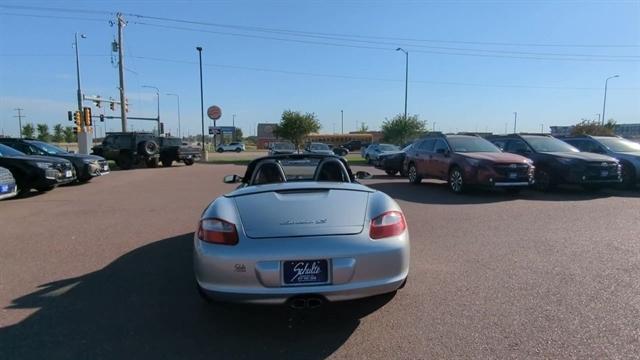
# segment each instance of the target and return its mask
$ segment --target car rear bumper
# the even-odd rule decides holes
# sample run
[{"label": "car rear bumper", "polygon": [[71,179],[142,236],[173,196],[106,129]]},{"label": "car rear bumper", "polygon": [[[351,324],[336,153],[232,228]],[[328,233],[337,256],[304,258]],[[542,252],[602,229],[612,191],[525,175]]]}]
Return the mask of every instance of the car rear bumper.
[{"label": "car rear bumper", "polygon": [[[292,297],[302,295],[316,295],[324,297],[329,301],[338,301],[362,298],[395,291],[400,287],[408,275],[409,267],[409,240],[408,231],[400,236],[382,240],[372,240],[359,235],[353,242],[349,236],[332,236],[295,238],[246,240],[252,243],[243,250],[240,246],[242,238],[237,246],[216,245],[202,242],[194,236],[194,272],[199,287],[214,300],[249,303],[282,304]],[[292,260],[310,260],[313,259],[326,259],[328,263],[329,283],[320,285],[283,285],[282,262]]]}]

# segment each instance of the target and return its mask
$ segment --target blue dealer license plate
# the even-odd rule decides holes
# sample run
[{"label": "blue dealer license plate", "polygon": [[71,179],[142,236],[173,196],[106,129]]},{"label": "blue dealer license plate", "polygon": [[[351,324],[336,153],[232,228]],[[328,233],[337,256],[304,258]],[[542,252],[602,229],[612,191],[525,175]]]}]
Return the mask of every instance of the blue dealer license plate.
[{"label": "blue dealer license plate", "polygon": [[283,261],[283,281],[285,285],[298,284],[321,284],[328,283],[328,260],[301,260],[297,261]]},{"label": "blue dealer license plate", "polygon": [[10,185],[1,185],[0,188],[0,193],[8,193],[13,192],[14,188],[14,186]]}]

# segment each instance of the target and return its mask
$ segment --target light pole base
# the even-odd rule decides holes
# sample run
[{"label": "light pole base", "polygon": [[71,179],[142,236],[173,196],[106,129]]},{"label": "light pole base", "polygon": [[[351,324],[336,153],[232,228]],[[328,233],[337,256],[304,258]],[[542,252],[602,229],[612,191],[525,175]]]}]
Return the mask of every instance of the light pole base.
[{"label": "light pole base", "polygon": [[78,141],[79,154],[83,154],[87,155],[90,153],[92,145],[92,134],[85,132],[81,132],[77,133]]}]

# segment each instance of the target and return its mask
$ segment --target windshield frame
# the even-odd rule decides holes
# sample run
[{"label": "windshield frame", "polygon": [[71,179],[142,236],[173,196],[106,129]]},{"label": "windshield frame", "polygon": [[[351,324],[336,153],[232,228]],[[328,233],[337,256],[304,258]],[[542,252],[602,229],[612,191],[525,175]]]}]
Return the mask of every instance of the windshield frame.
[{"label": "windshield frame", "polygon": [[[539,136],[529,136],[521,138],[537,153],[573,153],[580,152],[580,150],[573,146],[563,141],[553,137]],[[560,146],[561,148],[546,150],[539,148],[540,143],[545,141]]]},{"label": "windshield frame", "polygon": [[0,157],[5,157],[5,156],[9,157],[20,156],[25,156],[27,155],[7,145],[3,144],[0,143]]},{"label": "windshield frame", "polygon": [[[48,155],[69,155],[68,151],[65,150],[55,145],[47,143],[40,141],[32,140],[28,140],[30,141],[25,141],[30,145],[35,147],[39,150],[43,152]],[[48,150],[51,149],[56,150],[56,152],[52,152]]]},{"label": "windshield frame", "polygon": [[[596,137],[595,140],[601,145],[613,152],[640,152],[640,144],[623,138],[613,137]],[[620,148],[614,148],[609,145],[614,142],[616,142],[624,144],[626,150],[620,150]],[[631,145],[631,149],[627,148],[627,144]]]},{"label": "windshield frame", "polygon": [[[458,136],[460,137],[449,137],[446,139],[448,143],[453,152],[460,153],[472,153],[476,152],[485,153],[501,153],[502,151],[496,146],[491,142],[483,138],[470,136],[466,137]],[[462,144],[455,144],[455,142],[460,140],[469,142],[475,145],[484,145],[487,147],[476,147],[469,150],[460,150],[458,146]]]}]

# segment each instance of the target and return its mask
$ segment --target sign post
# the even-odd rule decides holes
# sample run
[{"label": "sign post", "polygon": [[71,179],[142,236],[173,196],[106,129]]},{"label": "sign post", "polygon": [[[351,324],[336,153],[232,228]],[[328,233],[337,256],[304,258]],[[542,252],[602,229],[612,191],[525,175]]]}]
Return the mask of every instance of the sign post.
[{"label": "sign post", "polygon": [[[219,106],[213,105],[214,106],[210,106],[207,110],[207,114],[209,118],[213,120],[214,124],[214,129],[216,126],[216,121],[221,118],[222,112],[221,108]],[[217,145],[217,140],[216,142],[217,135],[215,132],[213,135],[213,145],[214,150],[216,149]]]}]

